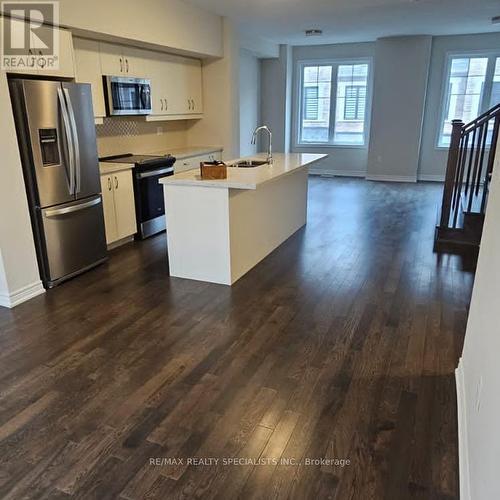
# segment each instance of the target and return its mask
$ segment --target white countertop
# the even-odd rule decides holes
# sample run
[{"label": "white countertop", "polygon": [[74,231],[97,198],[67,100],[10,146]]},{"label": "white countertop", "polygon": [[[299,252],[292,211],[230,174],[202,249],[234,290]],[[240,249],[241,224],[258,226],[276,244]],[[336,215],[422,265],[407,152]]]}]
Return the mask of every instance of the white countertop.
[{"label": "white countertop", "polygon": [[[177,160],[180,160],[195,157],[223,151],[223,146],[190,146],[188,147],[170,148],[144,153],[135,153],[138,154],[154,155],[163,156],[169,154],[176,157]],[[106,175],[114,172],[131,169],[135,165],[131,163],[113,163],[102,161],[99,163],[100,175]]]},{"label": "white countertop", "polygon": [[135,165],[132,163],[119,163],[103,162],[99,162],[100,175],[107,175],[115,172],[132,169]]},{"label": "white countertop", "polygon": [[[294,153],[286,154],[278,153],[273,155],[275,162],[271,165],[266,164],[258,167],[244,168],[228,167],[227,179],[215,180],[202,180],[199,169],[195,169],[187,171],[171,176],[160,179],[160,183],[167,185],[178,185],[216,188],[245,189],[255,190],[258,186],[271,181],[317,162],[328,156],[324,154]],[[263,153],[244,159],[265,159],[267,155]],[[240,160],[231,160],[228,164],[234,163]]]},{"label": "white countertop", "polygon": [[148,154],[153,154],[163,155],[170,154],[178,160],[199,156],[210,154],[215,152],[219,152],[223,150],[223,146],[189,146],[191,147],[168,148],[157,150]]}]

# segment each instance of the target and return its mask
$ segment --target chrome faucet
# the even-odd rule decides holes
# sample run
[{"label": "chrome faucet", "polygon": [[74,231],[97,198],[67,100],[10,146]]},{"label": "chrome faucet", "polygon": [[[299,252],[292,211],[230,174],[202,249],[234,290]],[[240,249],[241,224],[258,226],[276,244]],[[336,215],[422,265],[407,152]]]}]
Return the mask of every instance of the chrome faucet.
[{"label": "chrome faucet", "polygon": [[273,162],[272,147],[272,133],[268,126],[264,125],[265,126],[260,126],[258,127],[254,130],[251,142],[252,146],[256,144],[256,141],[258,132],[263,131],[261,130],[266,131],[269,135],[269,142],[267,158],[267,162],[270,164],[274,163]]}]

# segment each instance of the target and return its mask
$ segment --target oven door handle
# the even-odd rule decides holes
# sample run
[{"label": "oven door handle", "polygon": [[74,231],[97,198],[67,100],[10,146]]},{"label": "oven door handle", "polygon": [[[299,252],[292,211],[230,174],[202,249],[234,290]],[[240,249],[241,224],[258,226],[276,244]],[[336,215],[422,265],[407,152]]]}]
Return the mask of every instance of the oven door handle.
[{"label": "oven door handle", "polygon": [[138,179],[142,179],[156,176],[175,172],[173,167],[168,167],[170,168],[165,168],[146,172],[138,173],[137,176]]}]

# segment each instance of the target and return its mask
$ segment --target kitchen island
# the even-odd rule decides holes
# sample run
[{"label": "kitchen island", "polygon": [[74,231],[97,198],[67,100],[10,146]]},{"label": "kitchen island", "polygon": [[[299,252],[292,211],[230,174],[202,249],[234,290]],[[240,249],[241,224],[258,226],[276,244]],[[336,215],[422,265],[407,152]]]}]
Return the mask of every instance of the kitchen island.
[{"label": "kitchen island", "polygon": [[[177,174],[160,180],[164,186],[169,266],[171,276],[228,285],[234,283],[306,223],[307,203],[308,167],[327,156],[319,154],[275,154],[273,163],[250,168],[228,167],[227,180],[201,180],[199,168]],[[265,160],[265,155],[255,155],[250,159]],[[236,160],[227,164],[235,164]]]}]

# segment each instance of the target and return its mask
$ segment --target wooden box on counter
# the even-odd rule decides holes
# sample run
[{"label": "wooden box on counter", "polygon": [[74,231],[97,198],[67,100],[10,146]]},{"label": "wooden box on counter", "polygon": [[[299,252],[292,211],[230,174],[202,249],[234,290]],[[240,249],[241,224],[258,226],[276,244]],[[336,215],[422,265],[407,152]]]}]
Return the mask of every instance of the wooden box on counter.
[{"label": "wooden box on counter", "polygon": [[208,180],[227,179],[227,165],[222,162],[214,161],[216,162],[201,162],[200,165],[201,178],[204,180]]}]

